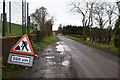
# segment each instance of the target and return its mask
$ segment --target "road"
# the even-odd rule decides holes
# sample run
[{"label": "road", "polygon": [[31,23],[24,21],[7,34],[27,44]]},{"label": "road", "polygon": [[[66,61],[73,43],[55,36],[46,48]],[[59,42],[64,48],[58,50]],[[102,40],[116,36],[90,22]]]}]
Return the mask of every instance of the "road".
[{"label": "road", "polygon": [[107,52],[103,51],[93,47],[86,45],[62,36],[58,36],[59,41],[50,45],[49,45],[45,47],[40,47],[39,46],[40,50],[36,56],[34,60],[34,62],[32,68],[25,68],[20,75],[16,75],[15,78],[118,78],[118,57],[112,55]]},{"label": "road", "polygon": [[78,77],[82,78],[80,77],[85,78],[117,78],[118,76],[118,57],[112,55],[108,53],[103,51],[96,48],[91,47],[87,45],[79,43],[79,42],[69,39],[65,37],[61,37],[63,36],[59,37],[58,37],[60,41],[64,42],[69,48],[70,50],[68,51],[69,53],[72,57],[73,64],[77,72],[78,76]]}]

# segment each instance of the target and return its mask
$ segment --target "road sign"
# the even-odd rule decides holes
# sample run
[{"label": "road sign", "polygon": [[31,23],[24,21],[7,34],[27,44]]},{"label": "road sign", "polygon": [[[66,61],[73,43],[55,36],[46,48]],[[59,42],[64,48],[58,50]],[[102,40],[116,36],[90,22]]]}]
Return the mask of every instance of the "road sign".
[{"label": "road sign", "polygon": [[33,61],[34,57],[32,56],[25,55],[17,54],[10,53],[8,59],[8,63],[13,64],[15,64],[27,66],[32,66]]},{"label": "road sign", "polygon": [[10,51],[11,52],[17,53],[21,53],[25,54],[34,55],[34,53],[31,45],[28,37],[26,33],[24,36],[23,34],[23,37],[14,45]]}]

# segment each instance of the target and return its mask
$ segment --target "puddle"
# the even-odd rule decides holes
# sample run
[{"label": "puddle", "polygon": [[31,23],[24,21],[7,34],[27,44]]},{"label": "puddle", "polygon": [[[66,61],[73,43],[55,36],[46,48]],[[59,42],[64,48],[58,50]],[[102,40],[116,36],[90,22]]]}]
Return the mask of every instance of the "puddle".
[{"label": "puddle", "polygon": [[52,49],[47,49],[44,51],[48,52],[52,51]]},{"label": "puddle", "polygon": [[67,60],[66,60],[62,62],[63,67],[64,66],[68,66],[70,62]]},{"label": "puddle", "polygon": [[57,51],[61,51],[59,52],[64,51],[64,46],[62,45],[58,45],[57,47],[56,45]]},{"label": "puddle", "polygon": [[56,46],[57,50],[57,51],[61,52],[62,55],[63,53],[63,51],[66,51],[64,50],[69,51],[71,50],[67,45],[66,46],[64,42],[57,42],[58,46]]},{"label": "puddle", "polygon": [[43,72],[49,71],[48,72],[52,70],[39,70]]},{"label": "puddle", "polygon": [[64,45],[64,47],[66,51],[70,51],[71,49],[66,45]]},{"label": "puddle", "polygon": [[59,42],[63,45],[66,43],[63,42]]},{"label": "puddle", "polygon": [[53,56],[48,56],[45,58],[49,59],[56,58]]},{"label": "puddle", "polygon": [[48,64],[53,65],[57,64],[55,63],[57,62],[51,62],[53,61],[49,62],[48,63]]},{"label": "puddle", "polygon": [[59,53],[61,54],[65,54],[63,50],[62,52]]},{"label": "puddle", "polygon": [[47,59],[48,62],[51,60]]},{"label": "puddle", "polygon": [[55,42],[58,44],[60,44],[60,42]]}]

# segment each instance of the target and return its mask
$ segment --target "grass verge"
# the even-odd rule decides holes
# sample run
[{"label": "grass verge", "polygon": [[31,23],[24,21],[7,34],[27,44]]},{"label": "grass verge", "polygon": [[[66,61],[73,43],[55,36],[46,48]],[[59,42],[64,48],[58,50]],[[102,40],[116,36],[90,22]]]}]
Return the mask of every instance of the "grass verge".
[{"label": "grass verge", "polygon": [[32,42],[33,49],[36,54],[39,49],[38,47],[41,46],[46,46],[59,40],[58,39],[55,35],[54,35],[50,35],[52,36],[46,37],[40,42],[34,43]]},{"label": "grass verge", "polygon": [[100,49],[105,50],[105,51],[113,53],[115,55],[120,55],[120,53],[118,53],[118,48],[114,47],[113,45],[101,44],[94,42],[88,41],[84,41],[79,38],[73,37],[66,35],[68,36],[64,36],[66,37],[77,41],[81,43],[82,43],[93,46]]},{"label": "grass verge", "polygon": [[[11,64],[7,64],[6,66],[2,66],[2,77],[3,79],[7,78],[11,78],[15,76],[17,74],[21,73],[22,69],[26,68],[23,66]],[[52,36],[46,37],[40,42],[34,43],[31,41],[32,46],[35,54],[36,53],[38,52],[36,51],[40,50],[36,47],[41,46],[46,46],[54,42],[58,41],[58,38],[54,35],[50,35]]]},{"label": "grass verge", "polygon": [[24,70],[24,67],[19,65],[9,64],[5,65],[7,66],[2,66],[2,79],[11,78],[16,74],[19,74],[22,70],[23,68]]}]

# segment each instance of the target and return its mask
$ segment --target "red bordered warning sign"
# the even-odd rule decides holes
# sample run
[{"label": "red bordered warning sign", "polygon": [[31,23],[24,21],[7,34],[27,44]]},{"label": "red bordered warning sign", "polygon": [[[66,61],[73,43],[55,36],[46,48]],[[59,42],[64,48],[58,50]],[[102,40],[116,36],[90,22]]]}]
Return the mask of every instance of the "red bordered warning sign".
[{"label": "red bordered warning sign", "polygon": [[28,37],[26,33],[24,36],[23,34],[23,37],[14,45],[10,51],[11,52],[17,53],[21,53],[25,54],[34,55],[34,53],[31,45]]}]

